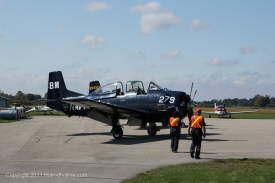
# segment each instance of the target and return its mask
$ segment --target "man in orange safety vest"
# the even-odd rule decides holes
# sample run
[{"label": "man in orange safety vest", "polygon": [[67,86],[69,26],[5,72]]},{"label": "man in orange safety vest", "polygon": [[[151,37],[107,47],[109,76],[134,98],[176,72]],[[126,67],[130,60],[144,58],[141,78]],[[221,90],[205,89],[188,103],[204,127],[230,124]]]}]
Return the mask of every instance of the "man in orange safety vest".
[{"label": "man in orange safety vest", "polygon": [[[201,115],[201,109],[197,109],[196,112],[197,114],[192,116],[189,123],[188,130],[188,136],[191,136],[192,140],[192,143],[190,149],[190,154],[191,158],[194,158],[194,152],[195,154],[195,159],[200,159],[201,144],[202,140],[202,135],[205,139],[206,134],[206,130],[205,126],[206,126],[204,119]],[[191,127],[192,129],[191,134],[190,131]],[[195,146],[196,148],[196,154],[195,151]]]},{"label": "man in orange safety vest", "polygon": [[169,121],[170,131],[171,144],[171,148],[172,152],[177,153],[180,136],[182,124],[181,122],[181,118],[179,117],[179,113],[178,111],[174,111],[172,115],[172,116]]}]

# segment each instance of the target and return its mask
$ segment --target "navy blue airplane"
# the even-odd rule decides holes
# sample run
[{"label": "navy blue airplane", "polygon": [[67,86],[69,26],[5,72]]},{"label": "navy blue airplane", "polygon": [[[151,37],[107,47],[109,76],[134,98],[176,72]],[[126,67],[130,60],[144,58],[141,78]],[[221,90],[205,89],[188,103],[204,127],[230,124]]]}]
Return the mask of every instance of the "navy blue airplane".
[{"label": "navy blue airplane", "polygon": [[63,112],[69,116],[75,115],[80,116],[85,116],[112,126],[111,132],[115,139],[120,139],[123,135],[122,127],[119,122],[119,119],[128,119],[127,125],[134,125],[145,126],[149,122],[148,133],[150,135],[155,135],[160,129],[156,125],[159,121],[164,126],[169,125],[169,120],[174,110],[179,111],[182,119],[187,116],[190,118],[193,114],[193,108],[190,96],[184,92],[178,91],[173,91],[163,88],[151,81],[146,93],[142,81],[127,81],[125,92],[121,81],[113,83],[101,87],[99,81],[94,81],[90,82],[89,94],[87,96],[67,89],[61,71],[49,72],[47,106],[53,109]]}]

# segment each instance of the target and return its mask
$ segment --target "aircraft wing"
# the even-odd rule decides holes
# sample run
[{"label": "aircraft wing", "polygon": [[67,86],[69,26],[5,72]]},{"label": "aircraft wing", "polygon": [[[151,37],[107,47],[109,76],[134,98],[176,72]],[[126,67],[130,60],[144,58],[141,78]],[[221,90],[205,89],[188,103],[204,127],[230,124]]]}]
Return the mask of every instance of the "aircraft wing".
[{"label": "aircraft wing", "polygon": [[[258,110],[256,111],[247,111],[233,112],[227,112],[226,115],[233,114],[247,113],[251,113],[258,112]],[[209,114],[216,115],[218,114],[214,112],[210,112],[202,111],[201,113]]]},{"label": "aircraft wing", "polygon": [[256,111],[247,111],[233,112],[227,112],[227,114],[234,114],[247,113],[251,113],[258,112],[258,110]]},{"label": "aircraft wing", "polygon": [[[216,113],[215,112],[211,112],[201,111],[201,113],[210,114],[216,115]],[[196,113],[196,111],[192,111],[195,113]]]},{"label": "aircraft wing", "polygon": [[130,116],[138,118],[139,117],[146,115],[150,115],[151,113],[147,111],[131,109],[119,106],[114,104],[102,102],[103,101],[90,99],[86,96],[83,97],[74,97],[64,98],[60,101],[70,104],[71,104],[85,108],[92,109],[104,112],[113,114],[115,110],[118,111],[121,116],[120,117]]},{"label": "aircraft wing", "polygon": [[27,112],[26,110],[26,113],[35,111],[35,109],[31,108],[33,109],[29,109]]}]

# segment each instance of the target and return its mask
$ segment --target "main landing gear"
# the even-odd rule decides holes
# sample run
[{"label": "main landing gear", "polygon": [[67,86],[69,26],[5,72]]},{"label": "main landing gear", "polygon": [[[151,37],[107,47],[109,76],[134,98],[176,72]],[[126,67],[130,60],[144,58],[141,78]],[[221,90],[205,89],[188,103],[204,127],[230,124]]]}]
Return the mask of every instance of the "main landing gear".
[{"label": "main landing gear", "polygon": [[150,123],[150,125],[147,130],[148,134],[151,136],[156,135],[157,131],[160,131],[160,128],[155,125],[157,124],[153,123]]},{"label": "main landing gear", "polygon": [[113,137],[116,139],[121,139],[123,135],[123,133],[122,126],[120,125],[117,125],[113,126],[113,127],[110,133],[113,133]]},{"label": "main landing gear", "polygon": [[[123,132],[122,128],[123,128],[120,124],[116,124],[116,126],[115,124],[110,132],[111,133],[112,133],[114,138],[117,139],[121,139],[123,136]],[[158,126],[157,127],[155,123],[149,123],[149,127],[148,127],[147,131],[150,136],[153,136],[157,134],[157,131],[160,131],[160,128]]]},{"label": "main landing gear", "polygon": [[185,123],[184,123],[183,119],[181,119],[182,127],[182,128],[185,127]]}]

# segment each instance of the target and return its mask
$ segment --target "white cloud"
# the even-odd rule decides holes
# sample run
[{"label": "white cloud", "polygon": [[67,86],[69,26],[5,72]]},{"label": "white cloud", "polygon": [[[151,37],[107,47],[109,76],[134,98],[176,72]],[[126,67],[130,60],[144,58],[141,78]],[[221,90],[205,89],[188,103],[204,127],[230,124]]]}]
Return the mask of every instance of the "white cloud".
[{"label": "white cloud", "polygon": [[148,13],[158,12],[165,11],[161,6],[159,6],[161,5],[155,2],[150,2],[143,6],[142,5],[138,5],[131,8],[130,7],[130,11],[137,11],[143,14]]},{"label": "white cloud", "polygon": [[192,23],[191,22],[190,27],[192,27],[198,30],[201,30],[206,28],[210,26],[209,25],[207,22],[203,22],[202,20],[198,19],[194,19]]},{"label": "white cloud", "polygon": [[104,43],[108,42],[108,40],[102,37],[98,37],[94,35],[89,35],[87,36],[80,41],[80,44],[84,45],[92,42],[96,42],[100,44],[104,44]]},{"label": "white cloud", "polygon": [[96,39],[97,43],[103,44],[107,42],[108,42],[108,40],[102,37],[97,37]]},{"label": "white cloud", "polygon": [[89,48],[91,50],[96,50],[100,48],[99,45],[100,45],[104,44],[108,42],[108,40],[102,37],[98,37],[94,35],[88,35],[79,42],[81,45],[85,45],[89,44],[90,45]]},{"label": "white cloud", "polygon": [[167,29],[171,26],[182,23],[182,19],[177,17],[167,10],[163,9],[158,3],[154,2],[150,2],[143,6],[140,5],[130,8],[130,11],[137,11],[143,14],[140,19],[139,25],[139,29],[142,34],[144,34],[149,33],[158,29]]},{"label": "white cloud", "polygon": [[180,52],[177,50],[173,51],[172,51],[168,53],[162,55],[162,58],[167,58],[165,59],[174,58],[180,55]]},{"label": "white cloud", "polygon": [[207,61],[207,64],[211,65],[222,66],[228,66],[237,64],[239,62],[238,60],[234,61],[229,60],[225,60],[218,57],[216,57],[211,60]]},{"label": "white cloud", "polygon": [[242,53],[242,54],[246,54],[252,52],[254,52],[256,49],[250,46],[244,46],[240,48],[240,49]]},{"label": "white cloud", "polygon": [[238,74],[238,76],[240,76],[234,83],[234,85],[245,87],[243,86],[253,86],[267,84],[265,85],[270,84],[270,80],[271,82],[272,80],[270,76],[271,75],[266,74],[262,74],[258,72],[245,71],[243,72]]},{"label": "white cloud", "polygon": [[190,79],[186,81],[189,83],[193,82],[199,84],[199,85],[214,86],[218,86],[222,84],[228,83],[229,81],[228,77],[225,76],[224,77],[222,72],[215,72],[215,73],[204,75],[202,75],[198,76],[197,74],[193,75],[190,75],[186,77]]},{"label": "white cloud", "polygon": [[85,10],[91,11],[95,11],[107,9],[111,8],[111,6],[107,4],[108,3],[93,1],[95,2],[93,2],[90,4],[83,7]]},{"label": "white cloud", "polygon": [[195,90],[198,90],[197,94],[194,101],[199,101],[216,99],[237,98],[246,98],[248,99],[253,97],[257,94],[264,95],[269,95],[274,97],[275,83],[274,79],[270,76],[262,73],[248,71],[244,72],[238,74],[233,71],[229,73],[225,73],[220,71],[219,72],[215,72],[211,74],[206,74],[200,73],[194,74],[184,75],[180,78],[178,80],[176,85],[166,86],[170,89],[180,86],[178,89],[187,92],[189,95],[190,87],[191,83],[194,82],[193,94]]},{"label": "white cloud", "polygon": [[87,36],[80,41],[80,44],[85,45],[83,44],[87,44],[87,43],[96,41],[96,36],[94,35],[89,35]]},{"label": "white cloud", "polygon": [[234,82],[234,85],[239,86],[244,86],[248,83],[247,82],[248,77],[243,77],[241,78],[240,78]]}]

